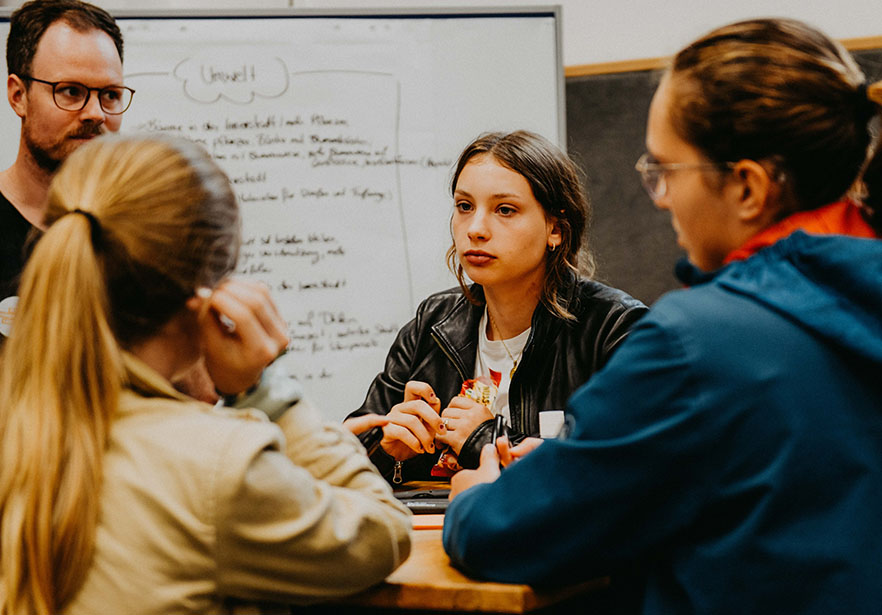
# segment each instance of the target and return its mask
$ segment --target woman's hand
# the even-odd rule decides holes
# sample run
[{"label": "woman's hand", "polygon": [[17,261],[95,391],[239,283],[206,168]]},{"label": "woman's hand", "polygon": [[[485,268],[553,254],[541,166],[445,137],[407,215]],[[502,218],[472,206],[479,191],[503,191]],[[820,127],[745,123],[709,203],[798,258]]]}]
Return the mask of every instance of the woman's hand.
[{"label": "woman's hand", "polygon": [[225,394],[236,394],[246,390],[257,382],[262,372],[286,347],[288,342],[287,327],[271,298],[267,287],[261,283],[245,280],[225,280],[212,291],[201,289],[187,303],[188,307],[196,312],[200,331],[200,341],[206,369],[217,390]]},{"label": "woman's hand", "polygon": [[465,441],[478,426],[487,420],[492,419],[493,415],[486,406],[466,397],[458,396],[453,398],[447,408],[442,411],[441,416],[446,423],[446,431],[438,435],[437,440],[447,445],[458,455]]},{"label": "woman's hand", "polygon": [[440,403],[431,386],[426,383],[418,381],[409,381],[405,387],[403,402],[395,405],[386,416],[390,420],[383,428],[384,434],[380,444],[385,452],[397,460],[402,461],[426,452],[435,453],[434,442],[436,434],[444,429],[439,413]]},{"label": "woman's hand", "polygon": [[366,432],[375,427],[388,425],[389,419],[387,415],[369,413],[360,416],[349,418],[343,421],[343,426],[350,430],[354,435],[358,435],[362,433]]}]

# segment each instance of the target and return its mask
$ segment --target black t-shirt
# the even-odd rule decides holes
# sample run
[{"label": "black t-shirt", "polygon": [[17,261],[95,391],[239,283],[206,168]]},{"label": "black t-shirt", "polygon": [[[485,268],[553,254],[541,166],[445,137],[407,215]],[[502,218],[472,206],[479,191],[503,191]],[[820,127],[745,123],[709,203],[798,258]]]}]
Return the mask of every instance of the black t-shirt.
[{"label": "black t-shirt", "polygon": [[0,301],[17,294],[20,275],[27,258],[28,236],[34,228],[8,200],[5,196],[0,193]]}]

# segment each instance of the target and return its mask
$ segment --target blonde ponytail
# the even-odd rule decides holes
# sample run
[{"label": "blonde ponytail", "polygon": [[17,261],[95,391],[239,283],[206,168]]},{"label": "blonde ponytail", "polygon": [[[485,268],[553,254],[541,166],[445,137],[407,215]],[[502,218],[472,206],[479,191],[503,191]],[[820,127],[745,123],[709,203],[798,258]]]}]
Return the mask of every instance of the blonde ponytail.
[{"label": "blonde ponytail", "polygon": [[122,372],[120,355],[108,321],[107,300],[99,259],[95,254],[89,221],[82,215],[69,215],[52,225],[36,246],[23,276],[16,321],[4,351],[6,359],[0,383],[0,557],[3,586],[2,606],[5,615],[54,613],[71,598],[82,583],[90,561],[98,512],[102,468],[101,463],[111,418],[121,386]]}]

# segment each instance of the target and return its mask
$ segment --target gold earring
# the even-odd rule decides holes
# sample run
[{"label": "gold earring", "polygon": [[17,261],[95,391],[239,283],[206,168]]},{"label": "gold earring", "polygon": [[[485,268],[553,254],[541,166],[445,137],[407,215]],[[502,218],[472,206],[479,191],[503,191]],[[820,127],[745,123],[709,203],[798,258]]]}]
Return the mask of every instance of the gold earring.
[{"label": "gold earring", "polygon": [[552,252],[554,252],[556,249],[557,245],[550,245],[549,247],[549,251]]}]

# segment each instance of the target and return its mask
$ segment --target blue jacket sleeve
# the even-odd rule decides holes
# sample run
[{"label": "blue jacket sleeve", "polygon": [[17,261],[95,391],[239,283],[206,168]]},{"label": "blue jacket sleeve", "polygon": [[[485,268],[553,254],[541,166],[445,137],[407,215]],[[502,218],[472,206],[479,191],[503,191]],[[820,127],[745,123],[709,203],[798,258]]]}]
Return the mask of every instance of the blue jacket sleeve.
[{"label": "blue jacket sleeve", "polygon": [[694,358],[689,356],[669,323],[661,325],[651,312],[637,326],[606,367],[570,398],[567,420],[571,429],[567,439],[547,441],[526,457],[504,470],[496,482],[471,488],[453,501],[445,516],[443,543],[454,564],[474,576],[498,581],[536,584],[567,583],[605,572],[659,546],[669,537],[688,525],[697,513],[704,493],[703,469],[714,428],[701,424],[709,418],[699,411],[700,403],[691,392],[699,375],[693,371]]}]

